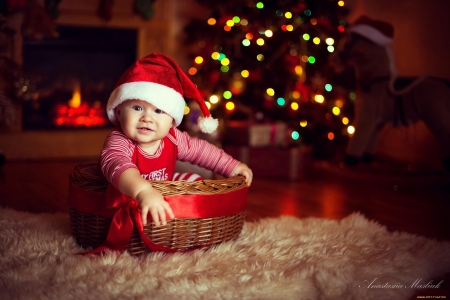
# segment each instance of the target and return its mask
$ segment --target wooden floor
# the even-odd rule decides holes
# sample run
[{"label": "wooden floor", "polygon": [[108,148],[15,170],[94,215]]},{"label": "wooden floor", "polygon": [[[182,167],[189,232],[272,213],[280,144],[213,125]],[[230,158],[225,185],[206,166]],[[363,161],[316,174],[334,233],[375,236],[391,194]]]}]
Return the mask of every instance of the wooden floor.
[{"label": "wooden floor", "polygon": [[[407,171],[400,168],[392,168],[365,166],[349,169],[325,162],[315,162],[313,170],[306,178],[293,182],[277,179],[265,179],[256,177],[249,191],[249,199],[247,217],[249,221],[267,217],[275,217],[281,215],[291,215],[303,218],[314,217],[333,219],[340,219],[354,212],[359,212],[383,225],[393,231],[398,230],[433,238],[450,240],[450,174],[438,171],[430,172]],[[68,176],[77,164],[90,161],[46,161],[44,162],[9,162],[0,168],[0,205],[34,213],[45,212],[67,212]]]},{"label": "wooden floor", "polygon": [[[293,182],[283,180],[255,178],[249,192],[247,220],[251,221],[267,217],[276,217],[282,215],[293,215],[301,218],[314,217],[332,219],[340,219],[354,212],[359,212],[367,217],[385,226],[392,231],[403,231],[440,240],[450,240],[450,174],[442,171],[407,171],[404,167],[375,166],[369,165],[350,168],[324,162],[315,162],[311,173],[304,179]],[[45,212],[67,212],[68,176],[76,165],[88,161],[46,161],[44,162],[9,162],[0,168],[0,205],[23,211],[36,213]],[[448,273],[445,278],[450,280]]]}]

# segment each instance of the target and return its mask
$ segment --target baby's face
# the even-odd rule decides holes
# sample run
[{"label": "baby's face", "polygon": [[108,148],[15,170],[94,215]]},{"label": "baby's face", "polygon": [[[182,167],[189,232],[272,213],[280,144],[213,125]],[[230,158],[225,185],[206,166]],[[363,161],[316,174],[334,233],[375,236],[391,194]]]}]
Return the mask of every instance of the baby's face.
[{"label": "baby's face", "polygon": [[169,115],[148,102],[140,100],[126,100],[116,108],[116,115],[122,130],[128,137],[139,143],[144,150],[149,149],[153,149],[152,146],[159,145],[159,141],[167,135],[173,123],[173,118]]}]

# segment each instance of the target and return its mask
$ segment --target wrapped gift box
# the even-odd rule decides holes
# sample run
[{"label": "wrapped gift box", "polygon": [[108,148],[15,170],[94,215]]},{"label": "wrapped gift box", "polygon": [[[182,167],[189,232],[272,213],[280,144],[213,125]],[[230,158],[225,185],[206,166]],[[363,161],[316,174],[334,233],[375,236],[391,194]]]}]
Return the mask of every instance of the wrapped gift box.
[{"label": "wrapped gift box", "polygon": [[230,121],[225,128],[225,135],[224,144],[233,145],[256,147],[276,146],[280,146],[285,143],[286,137],[287,125],[282,122],[262,124],[254,124],[246,122]]},{"label": "wrapped gift box", "polygon": [[255,177],[281,179],[294,181],[299,179],[306,178],[312,169],[312,148],[309,146],[302,146],[290,148],[270,147],[258,148],[254,148],[246,146],[242,146],[226,145],[224,148],[225,152],[249,166],[252,170]]}]

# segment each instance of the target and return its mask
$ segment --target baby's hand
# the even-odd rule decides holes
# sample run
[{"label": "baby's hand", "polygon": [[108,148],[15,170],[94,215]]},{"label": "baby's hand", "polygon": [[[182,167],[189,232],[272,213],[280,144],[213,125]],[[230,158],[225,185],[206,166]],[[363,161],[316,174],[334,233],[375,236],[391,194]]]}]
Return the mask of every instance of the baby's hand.
[{"label": "baby's hand", "polygon": [[245,180],[248,186],[250,186],[252,182],[253,174],[251,170],[247,165],[243,163],[239,163],[235,168],[232,173],[231,176],[235,176],[239,174],[244,176],[245,178]]},{"label": "baby's hand", "polygon": [[140,191],[136,198],[140,206],[141,210],[141,216],[143,225],[147,225],[147,216],[149,212],[156,226],[166,225],[166,211],[170,219],[174,218],[173,212],[170,206],[164,199],[162,195],[157,190],[150,186],[149,188],[146,188]]}]

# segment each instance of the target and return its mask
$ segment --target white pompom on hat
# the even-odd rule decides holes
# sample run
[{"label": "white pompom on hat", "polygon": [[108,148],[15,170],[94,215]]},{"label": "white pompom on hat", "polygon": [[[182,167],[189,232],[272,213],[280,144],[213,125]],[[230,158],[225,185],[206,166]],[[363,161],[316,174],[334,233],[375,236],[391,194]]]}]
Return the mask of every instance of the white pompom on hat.
[{"label": "white pompom on hat", "polygon": [[379,20],[375,20],[363,15],[356,20],[349,29],[349,31],[355,33],[364,37],[368,39],[374,43],[381,46],[387,46],[391,44],[393,40],[394,32],[393,26],[389,23]]},{"label": "white pompom on hat", "polygon": [[201,131],[207,133],[212,133],[218,128],[218,120],[211,117],[209,110],[199,91],[195,85],[177,63],[173,59],[166,55],[159,53],[153,53],[137,61],[130,67],[126,70],[117,83],[109,98],[106,109],[109,120],[113,123],[117,125],[117,119],[114,111],[116,107],[126,100],[138,99],[150,103],[173,117],[175,126],[179,126],[184,115],[185,99],[191,99],[196,101],[199,105],[204,117],[199,119],[199,126]]}]

